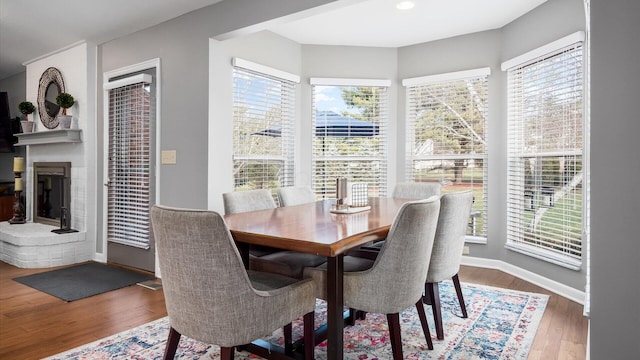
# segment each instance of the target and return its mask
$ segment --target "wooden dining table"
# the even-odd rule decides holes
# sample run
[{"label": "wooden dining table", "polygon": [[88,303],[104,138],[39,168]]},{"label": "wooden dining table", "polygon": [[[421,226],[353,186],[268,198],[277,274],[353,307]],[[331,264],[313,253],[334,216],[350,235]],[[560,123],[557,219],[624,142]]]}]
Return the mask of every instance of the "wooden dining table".
[{"label": "wooden dining table", "polygon": [[343,295],[343,258],[346,252],[368,242],[386,238],[389,229],[399,209],[408,200],[388,198],[369,198],[370,210],[347,214],[331,213],[332,200],[324,200],[306,204],[228,215],[224,218],[233,237],[240,247],[248,245],[263,245],[281,249],[327,256],[327,359],[343,359],[343,353],[344,306]]}]

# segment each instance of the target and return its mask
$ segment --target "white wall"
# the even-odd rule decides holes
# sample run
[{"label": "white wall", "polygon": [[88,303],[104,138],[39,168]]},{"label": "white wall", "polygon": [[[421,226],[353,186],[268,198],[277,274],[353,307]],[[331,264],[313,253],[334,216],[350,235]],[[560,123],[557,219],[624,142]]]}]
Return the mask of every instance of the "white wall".
[{"label": "white wall", "polygon": [[[26,179],[28,183],[26,187],[27,208],[26,210],[28,221],[33,219],[31,200],[33,196],[32,180],[33,174],[33,162],[47,161],[52,162],[71,162],[71,227],[78,230],[87,232],[87,240],[95,245],[96,234],[95,229],[96,216],[95,211],[95,165],[95,92],[95,47],[85,42],[35,60],[26,64],[26,99],[36,104],[40,78],[45,70],[50,67],[55,67],[61,72],[66,92],[71,94],[76,102],[73,107],[68,110],[68,114],[72,115],[82,131],[82,143],[64,143],[28,146],[27,153]],[[42,124],[36,110],[33,117],[36,124],[36,131],[51,131]]]}]

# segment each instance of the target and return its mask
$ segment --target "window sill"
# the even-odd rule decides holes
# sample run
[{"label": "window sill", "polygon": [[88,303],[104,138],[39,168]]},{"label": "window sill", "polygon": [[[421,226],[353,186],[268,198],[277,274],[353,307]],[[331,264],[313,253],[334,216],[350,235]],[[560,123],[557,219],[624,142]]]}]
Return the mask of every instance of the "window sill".
[{"label": "window sill", "polygon": [[77,143],[82,142],[81,137],[81,129],[56,129],[58,130],[40,131],[36,132],[15,134],[18,139],[18,143],[14,145],[16,146],[36,145],[58,143]]},{"label": "window sill", "polygon": [[505,246],[506,249],[510,250],[535,258],[555,264],[576,271],[580,271],[582,267],[582,262],[574,259],[557,254],[556,253],[525,244],[511,243],[507,243]]},{"label": "window sill", "polygon": [[487,238],[483,236],[471,235],[466,235],[465,238],[465,243],[480,244],[487,244]]}]

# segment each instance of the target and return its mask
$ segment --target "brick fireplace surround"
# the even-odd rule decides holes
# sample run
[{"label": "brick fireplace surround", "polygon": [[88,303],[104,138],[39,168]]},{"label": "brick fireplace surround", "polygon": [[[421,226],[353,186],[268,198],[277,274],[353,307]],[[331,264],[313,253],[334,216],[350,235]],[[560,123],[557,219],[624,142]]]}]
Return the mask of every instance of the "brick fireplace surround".
[{"label": "brick fireplace surround", "polygon": [[[26,172],[22,175],[26,180],[24,196],[26,207],[25,215],[27,220],[26,224],[10,224],[6,222],[0,222],[0,260],[15,266],[23,268],[40,268],[60,266],[73,264],[93,259],[94,253],[94,243],[87,237],[86,224],[87,179],[82,152],[83,142],[64,143],[58,138],[61,134],[55,131],[48,131],[45,140],[39,139],[46,134],[32,135],[40,143],[30,143],[26,159]],[[33,222],[33,196],[34,162],[60,162],[66,161],[71,163],[70,186],[70,226],[79,232],[63,234],[57,234],[50,231],[60,227],[51,225]],[[20,138],[18,145],[24,140]],[[79,132],[78,129],[70,132]]]}]

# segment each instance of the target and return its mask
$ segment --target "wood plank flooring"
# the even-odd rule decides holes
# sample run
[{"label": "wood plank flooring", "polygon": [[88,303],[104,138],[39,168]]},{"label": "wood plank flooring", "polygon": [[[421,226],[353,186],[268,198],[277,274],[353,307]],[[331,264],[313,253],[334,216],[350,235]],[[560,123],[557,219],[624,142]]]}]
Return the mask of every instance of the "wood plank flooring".
[{"label": "wood plank flooring", "polygon": [[[68,303],[11,280],[16,277],[44,271],[44,269],[22,269],[0,262],[0,359],[40,359],[131,328],[165,316],[166,312],[162,290],[153,291],[137,285]],[[529,283],[499,271],[464,266],[459,274],[461,281],[525,291],[549,294],[550,299],[528,359],[586,359],[587,321],[582,315],[582,306]]]}]

